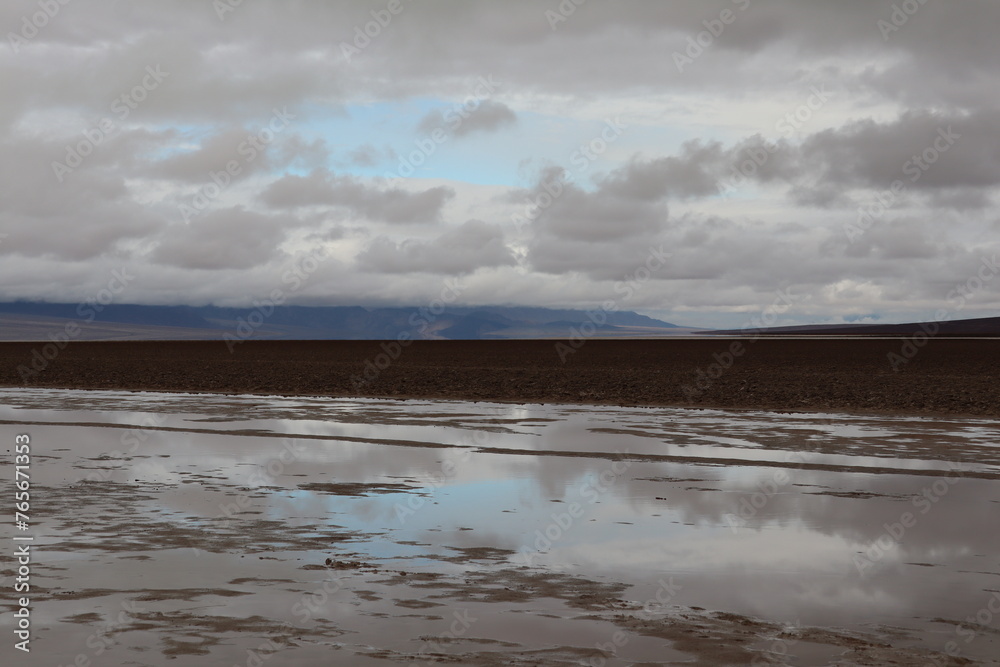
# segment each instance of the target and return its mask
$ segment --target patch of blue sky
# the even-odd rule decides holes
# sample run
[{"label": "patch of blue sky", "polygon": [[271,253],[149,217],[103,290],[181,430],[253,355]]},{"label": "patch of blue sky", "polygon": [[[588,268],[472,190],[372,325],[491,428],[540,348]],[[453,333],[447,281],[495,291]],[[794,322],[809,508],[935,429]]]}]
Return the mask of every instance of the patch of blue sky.
[{"label": "patch of blue sky", "polygon": [[[294,110],[298,116],[290,129],[308,142],[321,138],[330,151],[329,170],[368,178],[396,176],[511,187],[530,187],[546,166],[564,167],[569,178],[578,186],[592,191],[595,178],[620,167],[633,158],[652,159],[680,153],[683,143],[695,136],[690,126],[633,124],[623,115],[624,130],[605,145],[601,138],[608,123],[594,118],[584,119],[520,111],[515,125],[456,137],[451,130],[454,124],[444,121],[445,141],[436,143],[420,122],[435,110],[446,119],[456,119],[461,102],[432,98],[410,98],[404,100],[353,105],[335,108],[316,104]],[[223,129],[213,123],[171,126],[177,133],[177,140],[150,153],[153,160],[162,160],[198,150],[203,142]],[[307,175],[312,167],[300,162],[277,169],[274,175],[286,174]],[[352,160],[352,154],[362,147],[373,147],[374,163],[366,164]],[[750,198],[755,194],[743,188],[739,193],[729,192],[729,197]]]},{"label": "patch of blue sky", "polygon": [[[524,520],[522,507],[510,506],[511,501],[527,498],[537,507],[547,509],[549,504],[538,496],[538,484],[530,478],[499,479],[447,484],[438,488],[428,487],[409,492],[373,495],[365,498],[347,497],[294,489],[282,500],[271,504],[267,513],[270,520],[283,520],[287,518],[288,510],[314,512],[318,502],[331,517],[331,522],[350,530],[365,531],[399,529],[423,531],[430,528],[453,529],[481,524],[483,510],[497,513],[492,521],[496,529],[505,528],[515,532]],[[503,509],[515,510],[519,513],[503,514]],[[426,496],[417,494],[427,492]]]},{"label": "patch of blue sky", "polygon": [[153,160],[160,161],[183,154],[195,152],[200,149],[204,141],[219,131],[214,125],[171,125],[150,128],[156,132],[171,130],[176,133],[175,139],[170,144],[163,144],[149,153],[148,157]]},{"label": "patch of blue sky", "polygon": [[[552,165],[563,167],[581,187],[590,189],[593,176],[615,169],[638,152],[651,159],[675,152],[690,135],[678,128],[631,125],[605,147],[600,140],[606,126],[605,121],[555,116],[531,112],[519,112],[516,125],[459,136],[453,135],[449,113],[459,110],[460,103],[437,99],[415,98],[396,102],[381,102],[347,107],[346,114],[311,113],[308,120],[297,124],[296,131],[308,140],[323,139],[331,151],[330,170],[366,177],[395,177],[448,180],[475,184],[523,187],[534,183],[542,169]],[[432,132],[419,126],[431,111],[441,112],[447,138],[441,143],[432,140]],[[375,148],[376,161],[372,164],[353,163],[350,156],[364,145]],[[589,154],[596,159],[584,158],[588,147],[597,148]]]},{"label": "patch of blue sky", "polygon": [[302,110],[300,119],[295,122],[293,130],[308,140],[320,139],[324,141],[332,156],[331,166],[345,164],[349,154],[361,146],[370,145],[380,150],[388,146],[400,146],[416,134],[418,124],[427,113],[442,105],[439,101],[424,99],[410,99],[396,102],[379,102],[350,105],[343,109],[332,110],[326,107],[311,107]]}]

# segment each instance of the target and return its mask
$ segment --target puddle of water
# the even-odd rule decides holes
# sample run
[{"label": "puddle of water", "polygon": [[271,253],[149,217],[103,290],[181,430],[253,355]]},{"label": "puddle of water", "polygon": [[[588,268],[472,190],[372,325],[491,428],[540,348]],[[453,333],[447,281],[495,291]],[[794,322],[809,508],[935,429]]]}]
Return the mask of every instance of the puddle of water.
[{"label": "puddle of water", "polygon": [[[469,665],[517,660],[536,664],[619,664],[703,661],[709,664],[815,664],[888,659],[924,666],[945,650],[979,662],[1000,654],[1000,534],[994,529],[1000,502],[1000,458],[994,440],[997,422],[841,415],[406,401],[283,398],[0,389],[0,442],[7,443],[0,492],[12,497],[14,435],[32,435],[33,646],[25,664],[67,664],[81,655],[97,664],[313,664],[424,664],[445,656]],[[3,602],[14,609],[13,569],[4,569]],[[11,638],[12,617],[6,614],[0,628]]]}]

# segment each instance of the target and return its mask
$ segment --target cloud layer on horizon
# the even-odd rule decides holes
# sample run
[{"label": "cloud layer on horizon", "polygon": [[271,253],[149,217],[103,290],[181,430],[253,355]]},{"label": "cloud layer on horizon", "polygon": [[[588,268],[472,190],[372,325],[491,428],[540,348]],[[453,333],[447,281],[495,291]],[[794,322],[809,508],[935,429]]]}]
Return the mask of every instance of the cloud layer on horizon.
[{"label": "cloud layer on horizon", "polygon": [[[690,325],[740,327],[787,289],[798,296],[784,322],[930,318],[1000,250],[1000,51],[992,27],[1000,24],[1000,4],[981,0],[952,5],[885,0],[806,3],[782,0],[533,2],[496,3],[381,1],[344,3],[147,0],[67,3],[42,21],[39,2],[19,0],[0,6],[6,44],[0,46],[0,298],[76,302],[94,296],[122,266],[136,276],[117,300],[132,303],[245,305],[286,285],[281,278],[305,256],[322,257],[321,267],[286,295],[290,302],[323,305],[424,305],[436,299],[449,277],[463,276],[460,303],[592,308],[612,298],[619,306]],[[994,314],[1000,305],[1000,280],[986,280],[955,318]],[[635,276],[656,251],[671,258],[639,285]]]}]

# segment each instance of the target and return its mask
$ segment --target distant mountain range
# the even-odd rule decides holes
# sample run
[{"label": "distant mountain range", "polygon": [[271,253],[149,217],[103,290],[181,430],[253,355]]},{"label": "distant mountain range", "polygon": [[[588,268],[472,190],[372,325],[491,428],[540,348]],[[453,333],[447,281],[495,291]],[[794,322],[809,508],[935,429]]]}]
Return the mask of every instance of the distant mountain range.
[{"label": "distant mountain range", "polygon": [[810,325],[775,327],[752,330],[717,330],[705,333],[716,335],[734,336],[750,334],[772,336],[820,336],[825,335],[848,336],[911,336],[920,333],[936,336],[1000,336],[1000,317],[993,317],[937,322],[921,322],[898,324],[862,324]]},{"label": "distant mountain range", "polygon": [[0,303],[0,341],[35,341],[66,333],[71,340],[216,340],[220,339],[389,340],[405,335],[415,340],[534,339],[583,337],[620,338],[669,337],[681,335],[744,336],[750,334],[769,336],[907,336],[929,332],[936,336],[1000,336],[1000,317],[960,320],[936,323],[810,325],[774,327],[755,330],[709,330],[678,326],[629,311],[608,312],[509,306],[471,307],[449,307],[443,311],[429,307],[393,308],[278,306],[246,309],[211,306],[87,305],[34,302]]},{"label": "distant mountain range", "polygon": [[44,340],[61,332],[70,332],[70,338],[79,340],[132,339],[174,340],[185,339],[308,339],[389,340],[404,335],[416,340],[455,339],[567,338],[582,332],[587,337],[651,337],[684,334],[696,331],[627,311],[608,312],[519,307],[449,307],[442,312],[439,308],[395,308],[268,306],[246,309],[211,306],[87,305],[32,302],[0,303],[0,340]]}]

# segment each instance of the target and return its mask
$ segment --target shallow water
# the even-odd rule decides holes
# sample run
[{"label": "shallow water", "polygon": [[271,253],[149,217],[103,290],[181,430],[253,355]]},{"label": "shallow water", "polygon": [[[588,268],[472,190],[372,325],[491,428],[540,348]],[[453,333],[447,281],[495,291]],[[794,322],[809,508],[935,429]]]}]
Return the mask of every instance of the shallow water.
[{"label": "shallow water", "polygon": [[[424,664],[446,654],[465,664],[501,664],[516,658],[530,664],[724,663],[753,657],[761,664],[847,664],[885,652],[906,664],[947,664],[931,654],[949,652],[986,664],[1000,653],[1000,457],[995,420],[472,403],[4,389],[0,391],[0,440],[4,445],[2,497],[12,498],[14,435],[28,432],[32,443],[32,651],[23,664],[68,664],[82,655],[96,664],[292,664]],[[4,565],[3,603],[13,605],[14,570]],[[3,616],[4,655],[13,654],[12,616]]]}]

